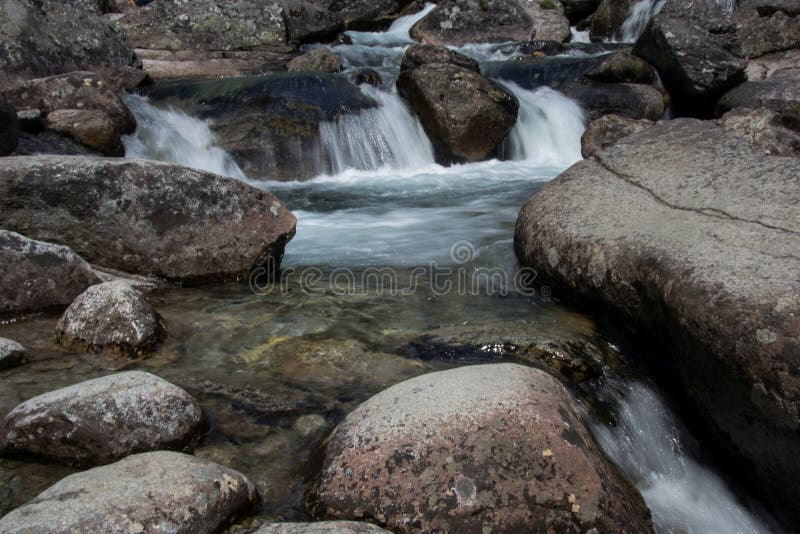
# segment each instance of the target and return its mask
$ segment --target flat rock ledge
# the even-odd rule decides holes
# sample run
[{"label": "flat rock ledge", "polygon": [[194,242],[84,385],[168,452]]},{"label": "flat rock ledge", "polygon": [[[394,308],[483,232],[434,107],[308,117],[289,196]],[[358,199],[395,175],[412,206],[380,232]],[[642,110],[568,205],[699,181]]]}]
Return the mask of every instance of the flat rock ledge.
[{"label": "flat rock ledge", "polygon": [[182,450],[191,448],[204,428],[205,422],[200,407],[186,391],[154,375],[138,371],[131,371],[98,378],[40,395],[22,403],[11,411],[0,424],[0,453],[31,455],[79,466],[105,464],[135,453],[165,449]]},{"label": "flat rock ledge", "polygon": [[0,520],[0,531],[6,534],[70,534],[75,532],[136,533],[207,534],[219,532],[255,506],[257,495],[253,484],[241,473],[211,462],[176,452],[160,451],[131,456],[111,465],[96,468],[66,477]]},{"label": "flat rock ledge", "polygon": [[800,464],[795,460],[800,446],[800,190],[800,159],[765,155],[741,137],[710,122],[682,118],[653,126],[624,138],[592,159],[577,163],[528,200],[517,220],[514,246],[521,264],[535,268],[556,294],[615,310],[638,326],[643,333],[661,335],[672,347],[664,354],[715,443],[759,489],[777,513],[796,525],[800,519]]}]

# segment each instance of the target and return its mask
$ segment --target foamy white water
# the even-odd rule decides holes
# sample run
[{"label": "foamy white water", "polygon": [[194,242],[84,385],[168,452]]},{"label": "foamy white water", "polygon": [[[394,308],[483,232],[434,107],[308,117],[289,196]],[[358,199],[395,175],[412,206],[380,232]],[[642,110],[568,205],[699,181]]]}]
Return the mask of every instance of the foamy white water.
[{"label": "foamy white water", "polygon": [[[615,36],[615,40],[619,42],[635,42],[643,32],[646,26],[651,19],[660,12],[667,0],[640,0],[632,5],[628,16],[624,22],[619,35]],[[735,0],[715,0],[721,7],[729,12],[733,12],[735,8]]]},{"label": "foamy white water", "polygon": [[137,119],[137,128],[134,134],[122,137],[127,158],[148,159],[169,162],[242,180],[247,179],[230,154],[218,146],[218,140],[205,122],[174,108],[163,109],[153,106],[143,97],[132,95],[125,95],[124,100]]},{"label": "foamy white water", "polygon": [[744,534],[769,533],[770,529],[743,505],[718,475],[694,459],[691,449],[685,438],[688,434],[655,391],[641,383],[609,384],[605,393],[616,406],[617,422],[615,427],[594,423],[592,431],[605,452],[637,486],[651,511],[657,531],[662,533],[715,534],[739,533]]},{"label": "foamy white water", "polygon": [[423,18],[435,8],[437,4],[431,3],[427,3],[420,12],[413,14],[400,17],[394,21],[388,30],[384,32],[366,32],[350,31],[346,32],[354,44],[358,45],[391,46],[401,44],[411,44],[415,42],[409,35],[409,31],[414,24]]}]

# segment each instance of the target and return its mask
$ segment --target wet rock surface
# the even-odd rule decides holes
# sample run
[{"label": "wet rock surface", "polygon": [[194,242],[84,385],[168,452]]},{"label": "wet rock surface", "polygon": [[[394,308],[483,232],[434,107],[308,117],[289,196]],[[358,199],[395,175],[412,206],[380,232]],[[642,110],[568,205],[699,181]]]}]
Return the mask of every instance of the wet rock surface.
[{"label": "wet rock surface", "polygon": [[19,313],[55,307],[67,306],[79,295],[89,287],[101,281],[88,263],[78,256],[69,247],[33,240],[11,231],[0,230],[0,313],[5,314]]},{"label": "wet rock surface", "polygon": [[0,371],[14,367],[24,363],[27,355],[26,349],[16,341],[0,337]]},{"label": "wet rock surface", "polygon": [[416,113],[433,145],[437,161],[443,163],[485,160],[492,157],[507,134],[516,122],[519,105],[515,97],[499,85],[468,69],[449,64],[427,64],[412,70],[401,72],[397,82],[398,91],[409,103]]},{"label": "wet rock surface", "polygon": [[471,58],[460,53],[441,46],[417,44],[408,47],[403,56],[400,67],[401,71],[410,70],[429,63],[451,64],[480,73],[478,62]]},{"label": "wet rock surface", "polygon": [[56,327],[56,339],[59,344],[73,351],[108,352],[134,358],[153,350],[166,336],[166,329],[162,318],[145,299],[141,293],[122,280],[116,280],[94,285],[78,296],[61,317]]},{"label": "wet rock surface", "polygon": [[444,530],[510,532],[529,530],[592,528],[652,532],[649,513],[639,495],[602,456],[574,409],[573,402],[560,383],[544,372],[510,363],[485,366],[474,366],[420,376],[387,389],[357,408],[339,425],[329,439],[321,476],[313,490],[314,512],[321,517],[368,520],[391,529],[429,531]]},{"label": "wet rock surface", "polygon": [[240,182],[204,172],[158,162],[57,156],[3,158],[0,163],[0,225],[38,239],[56,239],[67,244],[88,261],[126,272],[159,276],[169,279],[196,282],[248,276],[252,269],[272,261],[275,268],[279,264],[285,244],[294,235],[295,217],[273,195]]},{"label": "wet rock surface", "polygon": [[315,72],[338,73],[341,69],[341,65],[335,55],[327,48],[322,47],[313,50],[307,53],[292,59],[287,65],[287,70],[291,72]]},{"label": "wet rock surface", "polygon": [[410,33],[412,38],[425,44],[442,45],[461,45],[469,43],[499,43],[511,41],[528,41],[531,37],[533,21],[520,4],[512,0],[446,0],[437,4],[437,7],[411,28]]},{"label": "wet rock surface", "polygon": [[16,111],[6,100],[1,94],[0,96],[0,156],[5,156],[13,152],[17,146],[20,133],[20,126]]},{"label": "wet rock surface", "polygon": [[635,3],[630,0],[602,0],[591,17],[590,35],[593,39],[608,39],[620,37],[622,26],[624,22],[630,13],[631,6]]},{"label": "wet rock surface", "polygon": [[614,309],[647,331],[660,332],[675,348],[668,361],[713,440],[788,517],[799,517],[794,495],[798,478],[792,457],[798,446],[797,390],[799,381],[795,364],[799,341],[797,272],[798,218],[794,184],[799,170],[797,159],[764,156],[741,138],[711,123],[682,119],[659,124],[631,135],[599,154],[598,161],[582,161],[558,177],[527,203],[516,222],[515,247],[521,263],[532,266],[561,293]]},{"label": "wet rock surface", "polygon": [[74,466],[106,464],[136,453],[165,449],[180,450],[193,448],[203,428],[203,417],[199,406],[184,390],[152,374],[135,371],[106,376],[40,395],[21,404],[6,415],[0,427],[0,447],[5,455],[20,454],[36,456]]},{"label": "wet rock surface", "polygon": [[715,101],[727,91],[745,80],[745,71],[747,63],[737,36],[736,25],[729,13],[712,0],[667,0],[661,12],[652,19],[634,46],[634,54],[646,60],[659,71],[663,82],[673,99],[677,114],[703,116],[708,114]]},{"label": "wet rock surface", "polygon": [[585,75],[591,81],[612,83],[652,84],[655,78],[655,73],[650,65],[645,61],[633,55],[627,50],[622,50],[614,52],[604,59],[602,63]]},{"label": "wet rock surface", "polygon": [[65,533],[83,530],[114,532],[156,532],[165,531],[188,534],[216,532],[228,525],[239,515],[248,513],[255,504],[256,494],[254,487],[242,474],[207,461],[175,452],[154,452],[131,456],[117,463],[68,476],[0,520],[0,531],[11,533]]}]

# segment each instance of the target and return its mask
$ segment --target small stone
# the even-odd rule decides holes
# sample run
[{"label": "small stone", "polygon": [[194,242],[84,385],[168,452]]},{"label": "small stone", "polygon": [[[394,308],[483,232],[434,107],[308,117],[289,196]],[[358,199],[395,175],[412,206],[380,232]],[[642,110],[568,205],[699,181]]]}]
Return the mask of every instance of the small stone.
[{"label": "small stone", "polygon": [[27,355],[27,351],[22,345],[15,341],[0,337],[0,370],[3,370],[18,366],[24,362]]}]

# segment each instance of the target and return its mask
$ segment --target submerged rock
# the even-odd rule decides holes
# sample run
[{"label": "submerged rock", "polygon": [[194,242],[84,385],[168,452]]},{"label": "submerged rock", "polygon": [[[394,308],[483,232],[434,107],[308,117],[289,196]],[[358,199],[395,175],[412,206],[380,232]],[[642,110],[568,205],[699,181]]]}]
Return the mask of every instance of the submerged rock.
[{"label": "submerged rock", "polygon": [[68,247],[34,240],[10,231],[0,230],[0,314],[24,312],[69,305],[74,299],[89,287],[102,281],[89,265]]},{"label": "submerged rock", "polygon": [[649,512],[639,494],[603,456],[575,410],[574,402],[558,381],[542,371],[513,364],[498,364],[466,367],[424,375],[399,384],[371,398],[347,416],[330,437],[321,474],[312,492],[312,511],[319,517],[370,520],[393,530],[478,532],[558,531],[596,529],[652,532]]},{"label": "submerged rock", "polygon": [[27,350],[20,344],[13,340],[0,337],[0,371],[18,366],[24,362],[27,356]]},{"label": "submerged rock", "polygon": [[110,352],[130,357],[137,357],[155,348],[166,336],[165,326],[161,317],[144,298],[141,293],[122,280],[117,280],[92,286],[83,293],[69,306],[56,325],[56,339],[59,344],[71,350],[82,352]]},{"label": "submerged rock", "polygon": [[84,258],[103,267],[187,282],[200,282],[248,276],[253,268],[266,265],[276,269],[282,258],[284,246],[294,234],[295,218],[287,208],[271,194],[238,181],[199,171],[169,164],[149,161],[57,156],[0,158],[0,226],[24,233],[38,239],[56,239],[69,245]]},{"label": "submerged rock", "polygon": [[0,531],[11,534],[40,533],[65,534],[78,531],[113,532],[169,532],[177,534],[210,534],[219,531],[255,506],[257,497],[254,487],[246,477],[238,472],[198,458],[174,452],[152,452],[131,456],[113,464],[71,475],[58,482],[27,503],[0,519]]},{"label": "submerged rock", "polygon": [[624,138],[654,124],[651,120],[637,120],[613,114],[608,114],[590,122],[581,138],[581,150],[583,158],[590,158],[597,157],[604,150]]},{"label": "submerged rock", "polygon": [[324,521],[313,523],[267,523],[254,532],[254,534],[381,534],[390,532],[368,523],[349,521]]},{"label": "submerged rock", "polygon": [[720,96],[733,87],[744,81],[747,64],[736,33],[736,26],[729,13],[712,0],[666,0],[664,7],[650,22],[634,46],[634,54],[646,60],[659,71],[663,82],[672,97],[676,112],[680,114],[707,116]]},{"label": "submerged rock", "polygon": [[136,65],[137,60],[126,35],[107,20],[85,9],[80,0],[9,0],[3,3],[3,10],[0,14],[0,90],[15,85],[21,80],[85,69],[90,70]]},{"label": "submerged rock", "polygon": [[192,448],[203,428],[203,419],[200,407],[184,390],[152,374],[136,371],[131,371],[98,378],[44,394],[22,403],[7,415],[0,426],[0,449],[5,453],[28,454],[80,466],[106,464],[135,453],[165,449],[179,450]]},{"label": "submerged rock", "polygon": [[328,48],[320,47],[293,59],[287,64],[287,70],[291,72],[314,72],[337,73],[341,71],[341,64],[335,55]]},{"label": "submerged rock", "polygon": [[504,88],[475,72],[455,65],[435,63],[423,65],[415,69],[401,72],[397,82],[398,91],[409,103],[417,115],[433,145],[437,162],[446,163],[486,160],[493,155],[516,122],[519,105],[516,98]]},{"label": "submerged rock", "polygon": [[714,442],[755,483],[770,505],[796,523],[800,515],[797,498],[800,468],[794,457],[800,448],[797,357],[800,346],[800,286],[796,283],[800,265],[800,216],[796,185],[800,164],[797,158],[766,157],[739,137],[710,122],[682,119],[661,123],[624,138],[598,155],[599,161],[586,160],[571,167],[528,201],[516,222],[515,247],[520,263],[534,269],[559,295],[612,308],[648,333],[663,336],[670,344],[664,355]]},{"label": "submerged rock", "polygon": [[435,8],[411,28],[410,35],[413,39],[426,44],[441,45],[462,45],[470,43],[499,43],[511,41],[528,41],[531,37],[533,21],[520,4],[513,0],[443,0]]},{"label": "submerged rock", "polygon": [[20,126],[16,110],[6,100],[2,94],[0,94],[0,156],[5,156],[13,152],[17,146],[20,133]]},{"label": "submerged rock", "polygon": [[720,125],[749,141],[753,146],[759,149],[766,155],[789,156],[800,156],[800,132],[796,129],[799,125],[794,125],[795,129],[788,127],[785,120],[779,114],[767,109],[759,109],[735,108],[724,115],[717,121]]},{"label": "submerged rock", "polygon": [[421,44],[414,44],[407,48],[402,58],[400,67],[401,71],[411,70],[423,65],[432,63],[449,64],[454,65],[480,73],[480,68],[478,62],[468,56],[442,46],[427,45]]}]

